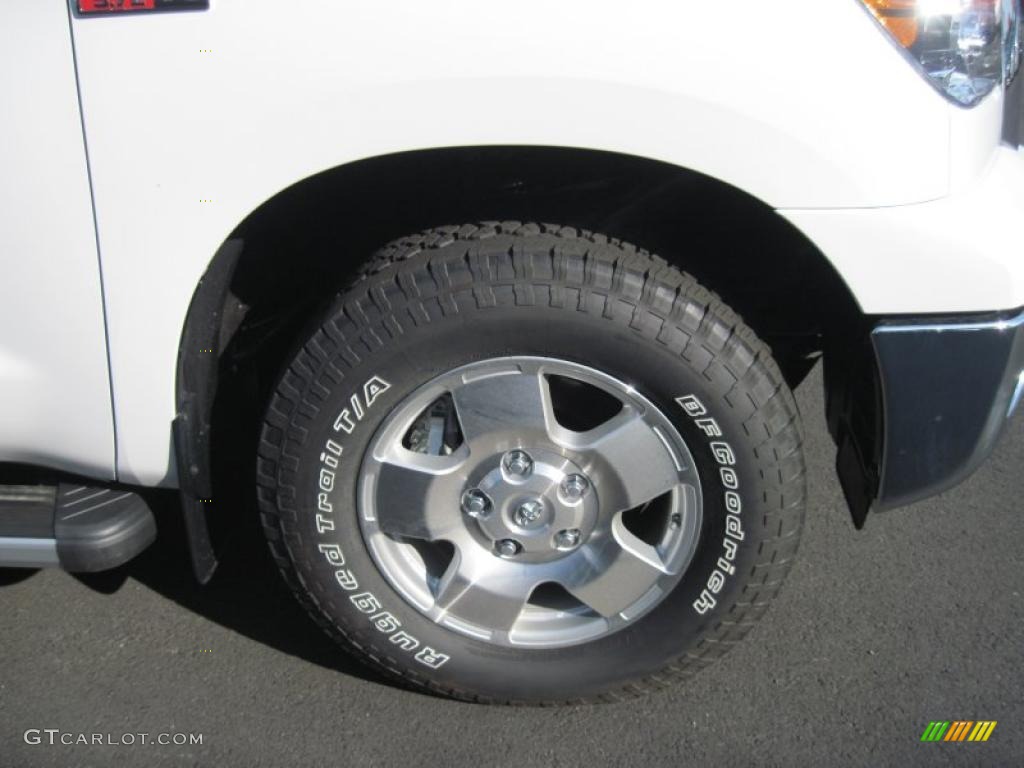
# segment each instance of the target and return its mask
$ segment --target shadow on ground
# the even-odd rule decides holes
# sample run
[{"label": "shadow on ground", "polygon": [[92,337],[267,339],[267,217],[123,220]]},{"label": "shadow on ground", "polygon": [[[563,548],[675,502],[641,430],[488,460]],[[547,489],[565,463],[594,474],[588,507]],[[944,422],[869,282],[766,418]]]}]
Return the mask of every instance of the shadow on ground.
[{"label": "shadow on ground", "polygon": [[[245,510],[221,519],[218,553],[220,564],[211,581],[203,587],[193,576],[182,515],[175,492],[157,492],[149,500],[158,521],[159,534],[155,543],[136,559],[118,569],[101,573],[76,575],[76,579],[97,592],[110,595],[115,594],[130,577],[198,615],[282,652],[348,675],[388,685],[394,685],[350,655],[324,634],[298,603],[281,577],[268,551],[255,510]],[[6,583],[5,574],[0,570],[0,584]]]}]

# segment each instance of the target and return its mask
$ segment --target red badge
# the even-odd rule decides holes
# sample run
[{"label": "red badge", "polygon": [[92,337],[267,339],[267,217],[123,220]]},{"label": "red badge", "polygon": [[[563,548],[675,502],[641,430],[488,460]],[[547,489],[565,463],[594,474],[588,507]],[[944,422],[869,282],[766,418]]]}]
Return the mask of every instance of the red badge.
[{"label": "red badge", "polygon": [[81,14],[94,13],[156,10],[156,0],[78,0],[78,9]]}]

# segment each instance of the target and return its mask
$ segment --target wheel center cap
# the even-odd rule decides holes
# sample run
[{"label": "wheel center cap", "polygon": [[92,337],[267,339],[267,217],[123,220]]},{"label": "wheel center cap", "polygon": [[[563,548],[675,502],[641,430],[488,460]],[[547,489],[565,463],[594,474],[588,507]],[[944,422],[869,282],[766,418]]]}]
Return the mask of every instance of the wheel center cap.
[{"label": "wheel center cap", "polygon": [[461,502],[464,522],[483,547],[488,548],[498,556],[519,562],[540,563],[564,557],[583,544],[596,524],[598,513],[598,495],[581,468],[570,458],[551,450],[531,446],[485,457],[463,491]]}]

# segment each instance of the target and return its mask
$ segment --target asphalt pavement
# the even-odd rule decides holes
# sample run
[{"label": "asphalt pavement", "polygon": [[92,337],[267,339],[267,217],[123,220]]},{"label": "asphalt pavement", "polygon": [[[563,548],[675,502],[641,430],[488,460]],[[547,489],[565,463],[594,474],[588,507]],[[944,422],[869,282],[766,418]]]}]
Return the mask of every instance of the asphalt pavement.
[{"label": "asphalt pavement", "polygon": [[[59,572],[0,571],[0,766],[200,765],[205,766],[675,766],[1024,765],[1024,508],[1024,418],[1017,416],[988,463],[966,483],[938,498],[870,520],[862,532],[853,530],[832,467],[834,450],[824,427],[820,372],[816,370],[797,393],[806,426],[810,475],[809,512],[799,559],[775,605],[740,647],[682,687],[623,704],[547,709],[487,708],[407,692],[382,681],[338,651],[296,605],[280,580],[250,518],[240,515],[220,571],[206,589],[194,585],[172,496],[161,501],[159,542],[129,566],[111,574],[80,578]],[[994,720],[998,723],[987,743],[921,743],[920,736],[931,720]],[[201,733],[202,744],[117,744],[59,744],[93,734],[114,738]]]}]

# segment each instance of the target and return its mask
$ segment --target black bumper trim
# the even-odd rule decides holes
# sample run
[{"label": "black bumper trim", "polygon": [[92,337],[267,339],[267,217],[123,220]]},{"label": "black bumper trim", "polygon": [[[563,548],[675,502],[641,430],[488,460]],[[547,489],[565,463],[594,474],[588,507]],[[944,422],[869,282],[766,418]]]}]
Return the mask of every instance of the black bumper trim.
[{"label": "black bumper trim", "polygon": [[871,335],[880,378],[884,411],[884,432],[878,492],[872,512],[903,506],[945,491],[969,477],[990,454],[1021,393],[1024,367],[1024,309],[1012,313],[943,320],[885,320],[876,325]]},{"label": "black bumper trim", "polygon": [[1004,98],[1004,104],[1002,134],[1002,141],[1014,148],[1024,143],[1024,68],[1022,68],[1006,91]]}]

